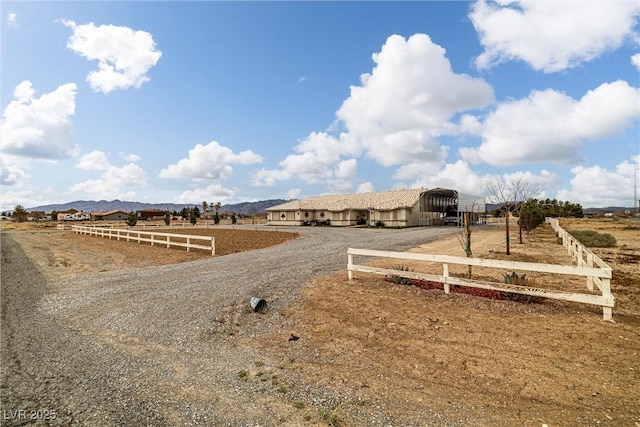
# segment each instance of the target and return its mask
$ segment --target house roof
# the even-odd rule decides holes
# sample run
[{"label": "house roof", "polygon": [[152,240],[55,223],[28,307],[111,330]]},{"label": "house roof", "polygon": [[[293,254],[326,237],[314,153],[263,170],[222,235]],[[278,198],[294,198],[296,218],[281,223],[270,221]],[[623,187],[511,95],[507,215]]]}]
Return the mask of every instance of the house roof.
[{"label": "house roof", "polygon": [[265,209],[269,211],[306,210],[323,210],[334,211],[357,210],[366,210],[370,209],[381,210],[392,210],[407,207],[412,207],[419,201],[420,194],[426,190],[423,188],[419,189],[406,189],[361,193],[317,196],[299,200],[294,200]]},{"label": "house roof", "polygon": [[128,215],[128,213],[124,211],[120,210],[112,210],[110,211],[99,212],[95,212],[92,214],[98,217],[99,216],[105,216],[117,213],[123,213]]}]

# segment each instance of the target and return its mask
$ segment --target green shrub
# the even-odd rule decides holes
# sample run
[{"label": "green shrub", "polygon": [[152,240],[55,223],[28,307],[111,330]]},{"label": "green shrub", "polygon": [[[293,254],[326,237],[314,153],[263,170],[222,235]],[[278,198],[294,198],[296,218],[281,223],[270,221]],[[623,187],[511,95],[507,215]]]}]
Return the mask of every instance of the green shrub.
[{"label": "green shrub", "polygon": [[132,212],[129,213],[127,218],[126,221],[127,225],[131,227],[135,226],[137,223],[137,214],[132,211]]},{"label": "green shrub", "polygon": [[378,228],[384,228],[385,226],[384,222],[380,220],[378,220],[377,222],[376,220],[375,227]]},{"label": "green shrub", "polygon": [[582,243],[585,247],[615,247],[617,244],[616,240],[614,236],[608,233],[600,233],[594,230],[575,230],[571,231],[568,231],[572,236]]}]

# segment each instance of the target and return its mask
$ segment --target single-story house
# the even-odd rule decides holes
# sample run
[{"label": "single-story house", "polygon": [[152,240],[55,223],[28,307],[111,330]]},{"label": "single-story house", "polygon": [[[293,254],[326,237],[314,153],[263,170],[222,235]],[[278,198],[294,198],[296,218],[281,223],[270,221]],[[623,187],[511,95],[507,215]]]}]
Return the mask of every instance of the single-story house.
[{"label": "single-story house", "polygon": [[152,221],[159,220],[163,220],[165,216],[165,212],[161,210],[157,209],[144,209],[139,211],[138,216],[139,220],[147,220]]},{"label": "single-story house", "polygon": [[97,221],[109,221],[126,220],[130,214],[126,212],[121,210],[111,210],[113,211],[99,212],[95,212],[91,214],[92,220]]},{"label": "single-story house", "polygon": [[316,225],[348,226],[361,225],[375,226],[381,224],[387,227],[407,227],[429,225],[461,225],[464,212],[471,212],[471,222],[478,222],[485,211],[485,202],[483,197],[462,194],[454,190],[420,188],[349,194],[315,196],[307,199],[294,200],[266,209],[268,224],[281,226]]}]

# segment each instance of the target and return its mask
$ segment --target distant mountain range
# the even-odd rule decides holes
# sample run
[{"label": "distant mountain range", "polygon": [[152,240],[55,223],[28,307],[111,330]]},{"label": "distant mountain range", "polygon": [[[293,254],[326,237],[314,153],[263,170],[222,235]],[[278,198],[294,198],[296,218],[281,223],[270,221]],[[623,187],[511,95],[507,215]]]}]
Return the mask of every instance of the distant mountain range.
[{"label": "distant mountain range", "polygon": [[[109,201],[104,200],[98,201],[91,201],[80,200],[61,204],[55,204],[32,207],[25,209],[29,212],[36,211],[43,211],[48,214],[54,211],[60,212],[72,209],[85,212],[102,212],[114,210],[121,210],[127,212],[144,210],[145,209],[156,209],[169,212],[180,211],[186,207],[192,207],[196,205],[192,204],[157,203],[157,204],[115,200]],[[289,200],[281,199],[272,199],[260,201],[221,205],[220,212],[232,212],[244,215],[248,215],[264,213],[267,208],[287,202]],[[202,205],[198,205],[199,209],[202,209]]]}]

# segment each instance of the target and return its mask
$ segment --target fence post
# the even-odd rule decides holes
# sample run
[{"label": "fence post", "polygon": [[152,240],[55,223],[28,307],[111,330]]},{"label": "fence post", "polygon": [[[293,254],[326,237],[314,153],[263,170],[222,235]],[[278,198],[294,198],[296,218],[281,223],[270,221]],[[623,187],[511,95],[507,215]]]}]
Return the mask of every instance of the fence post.
[{"label": "fence post", "polygon": [[[610,278],[602,278],[601,281],[602,292],[602,296],[608,298],[613,298],[610,290]],[[603,320],[608,321],[612,321],[612,307],[603,307]]]},{"label": "fence post", "polygon": [[448,264],[444,263],[443,264],[443,268],[444,286],[444,290],[446,294],[449,294],[450,292],[450,285],[448,282],[449,273]]},{"label": "fence post", "polygon": [[[593,286],[593,277],[588,275],[587,280],[587,288],[589,291],[593,291],[594,287]],[[587,266],[591,268],[593,267],[593,254],[588,252],[587,257]]]},{"label": "fence post", "polygon": [[348,262],[347,266],[348,272],[348,280],[351,281],[352,281],[353,277],[353,270],[352,272],[351,267],[353,264],[353,255],[350,253],[348,253]]},{"label": "fence post", "polygon": [[187,244],[186,249],[188,253],[190,250],[190,238],[187,238],[187,242],[186,242]]},{"label": "fence post", "polygon": [[212,236],[211,239],[211,253],[213,257],[215,254],[215,237]]},{"label": "fence post", "polygon": [[583,265],[583,247],[580,243],[578,246],[577,266],[580,267],[584,266]]}]

